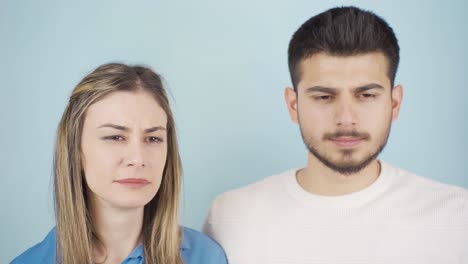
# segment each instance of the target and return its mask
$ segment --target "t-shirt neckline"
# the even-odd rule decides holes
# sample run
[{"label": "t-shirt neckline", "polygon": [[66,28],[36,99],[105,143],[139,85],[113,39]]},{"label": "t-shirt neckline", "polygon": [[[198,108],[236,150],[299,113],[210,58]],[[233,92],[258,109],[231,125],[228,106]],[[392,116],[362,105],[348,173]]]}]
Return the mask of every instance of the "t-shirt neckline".
[{"label": "t-shirt neckline", "polygon": [[328,196],[311,193],[303,189],[299,184],[296,177],[297,169],[290,170],[286,172],[286,188],[288,193],[296,200],[306,205],[315,206],[341,206],[339,207],[348,206],[357,206],[371,200],[384,191],[391,177],[391,165],[379,160],[381,167],[379,176],[372,184],[361,190],[348,194],[336,196]]}]

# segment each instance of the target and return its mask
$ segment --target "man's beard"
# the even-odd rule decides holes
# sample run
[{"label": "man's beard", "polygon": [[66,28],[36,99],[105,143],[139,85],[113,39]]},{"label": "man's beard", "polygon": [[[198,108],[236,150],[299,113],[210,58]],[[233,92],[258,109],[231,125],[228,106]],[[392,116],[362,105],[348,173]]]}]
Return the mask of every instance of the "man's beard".
[{"label": "man's beard", "polygon": [[[378,148],[374,151],[369,154],[362,160],[354,163],[351,159],[347,162],[345,157],[351,158],[354,151],[353,149],[347,149],[341,150],[342,157],[346,160],[342,162],[338,161],[338,162],[333,161],[331,157],[321,152],[316,148],[314,146],[310,139],[306,139],[301,125],[300,127],[300,131],[304,142],[310,153],[318,159],[322,164],[336,172],[345,175],[351,175],[356,173],[367,167],[383,150],[387,142],[390,133],[391,123],[389,122],[387,130],[385,135],[382,141],[378,142]],[[362,139],[363,141],[370,140],[370,136],[368,133],[364,133],[355,131],[340,131],[333,133],[326,133],[321,140],[326,141],[330,140],[331,138],[335,138],[345,136],[357,137]]]}]

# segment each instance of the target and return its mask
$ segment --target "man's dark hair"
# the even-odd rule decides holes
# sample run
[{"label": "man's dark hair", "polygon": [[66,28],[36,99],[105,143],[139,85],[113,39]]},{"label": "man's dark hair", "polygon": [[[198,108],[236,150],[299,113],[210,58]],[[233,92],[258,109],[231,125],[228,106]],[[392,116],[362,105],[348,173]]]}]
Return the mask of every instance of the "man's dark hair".
[{"label": "man's dark hair", "polygon": [[289,69],[294,90],[296,90],[301,77],[300,63],[305,59],[309,58],[315,54],[322,52],[334,56],[349,56],[372,52],[382,52],[388,61],[388,76],[393,87],[399,61],[399,47],[397,39],[392,29],[384,19],[369,11],[362,10],[353,6],[349,7],[339,7],[330,9],[311,18],[303,24],[294,34],[289,44],[288,53],[288,59]]}]

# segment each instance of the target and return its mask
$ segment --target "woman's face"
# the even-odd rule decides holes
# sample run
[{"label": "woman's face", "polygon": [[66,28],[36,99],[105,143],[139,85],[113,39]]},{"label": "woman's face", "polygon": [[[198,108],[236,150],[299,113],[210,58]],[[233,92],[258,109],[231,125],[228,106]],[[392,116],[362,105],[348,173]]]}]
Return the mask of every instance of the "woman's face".
[{"label": "woman's face", "polygon": [[167,117],[165,112],[159,105],[151,94],[146,91],[140,90],[136,92],[124,91],[114,92],[90,106],[86,113],[82,135],[81,147],[84,172],[90,198],[94,204],[97,204],[125,209],[143,207],[155,196],[160,186],[167,155]]}]

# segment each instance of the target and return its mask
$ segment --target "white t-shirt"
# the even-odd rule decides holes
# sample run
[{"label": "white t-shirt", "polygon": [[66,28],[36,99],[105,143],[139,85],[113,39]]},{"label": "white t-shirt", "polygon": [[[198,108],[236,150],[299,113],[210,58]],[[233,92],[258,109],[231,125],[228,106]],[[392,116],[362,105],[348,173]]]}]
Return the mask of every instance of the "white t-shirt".
[{"label": "white t-shirt", "polygon": [[216,240],[224,248],[230,264],[316,264],[368,264],[399,264],[410,263],[433,264],[468,264],[468,190],[432,181],[399,169],[381,161],[381,174],[373,184],[363,190],[343,196],[323,196],[311,194],[302,189],[295,178],[296,170],[290,170],[242,188],[224,193],[215,200],[207,217],[203,231]]}]

